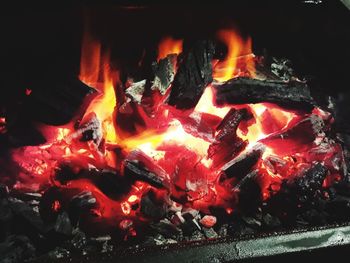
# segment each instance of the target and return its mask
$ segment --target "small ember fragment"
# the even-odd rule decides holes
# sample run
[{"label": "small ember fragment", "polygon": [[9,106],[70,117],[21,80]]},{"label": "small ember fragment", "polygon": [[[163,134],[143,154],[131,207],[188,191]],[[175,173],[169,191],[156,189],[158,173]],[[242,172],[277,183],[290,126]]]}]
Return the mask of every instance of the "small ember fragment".
[{"label": "small ember fragment", "polygon": [[204,226],[208,228],[210,228],[214,226],[216,224],[217,220],[215,216],[207,215],[205,215],[200,221],[200,223]]}]

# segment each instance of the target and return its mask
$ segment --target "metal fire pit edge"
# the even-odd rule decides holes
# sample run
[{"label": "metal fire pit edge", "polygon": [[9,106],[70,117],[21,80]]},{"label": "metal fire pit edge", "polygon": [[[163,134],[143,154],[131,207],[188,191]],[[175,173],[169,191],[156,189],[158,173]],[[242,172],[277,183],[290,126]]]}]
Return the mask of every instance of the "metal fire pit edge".
[{"label": "metal fire pit edge", "polygon": [[199,262],[203,263],[222,262],[229,262],[237,260],[248,259],[285,254],[296,252],[309,251],[322,248],[339,246],[350,244],[350,225],[320,227],[311,229],[297,230],[289,232],[278,232],[242,239],[227,238],[186,243],[127,249],[119,251],[115,251],[101,255],[96,255],[92,257],[84,258],[84,262],[97,262],[101,263],[118,262],[135,262],[142,263],[147,262],[158,263]]}]

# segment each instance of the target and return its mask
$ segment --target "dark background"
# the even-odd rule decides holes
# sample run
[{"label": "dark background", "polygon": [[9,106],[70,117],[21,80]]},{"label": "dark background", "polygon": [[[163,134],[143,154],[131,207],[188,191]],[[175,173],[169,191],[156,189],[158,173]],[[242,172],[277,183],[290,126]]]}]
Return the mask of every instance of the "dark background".
[{"label": "dark background", "polygon": [[[133,1],[133,5],[126,1],[122,3],[110,2],[104,4],[90,3],[82,3],[66,6],[57,4],[43,5],[17,5],[0,8],[0,112],[24,99],[24,89],[35,89],[45,83],[45,88],[50,89],[52,83],[64,78],[78,75],[79,70],[81,41],[85,21],[89,20],[91,33],[106,46],[111,48],[114,65],[126,71],[133,71],[145,49],[148,61],[156,59],[156,47],[163,35],[171,35],[179,38],[190,39],[212,37],[218,29],[234,25],[244,35],[252,36],[255,53],[261,54],[266,50],[271,55],[291,59],[298,74],[305,76],[313,76],[316,81],[315,88],[332,95],[336,96],[341,92],[349,92],[350,30],[350,12],[338,0],[324,1],[320,4],[305,3],[304,1],[217,1],[204,4],[199,2],[170,4],[162,4],[155,1]],[[331,259],[350,254],[349,248],[345,247],[289,256],[288,259],[314,259],[318,257]],[[288,256],[280,256],[268,260],[275,262],[284,260]]]},{"label": "dark background", "polygon": [[50,89],[50,82],[71,75],[78,75],[79,69],[81,39],[85,21],[88,17],[92,34],[106,46],[111,47],[113,60],[117,66],[131,72],[141,57],[144,49],[150,61],[156,57],[156,47],[162,36],[167,35],[187,39],[212,37],[217,29],[233,25],[241,31],[242,35],[252,35],[255,53],[261,54],[265,48],[270,55],[291,59],[297,72],[303,76],[316,76],[324,91],[332,93],[348,89],[348,62],[350,58],[350,13],[339,0],[329,0],[318,4],[306,3],[302,1],[213,1],[212,4],[196,2],[172,4],[162,4],[155,1],[130,1],[134,4],[111,2],[100,4],[93,2],[68,5],[51,4],[47,5],[17,5],[0,8],[0,69],[1,87],[0,106],[18,98],[25,88],[35,89],[36,83],[47,78],[47,89]]}]

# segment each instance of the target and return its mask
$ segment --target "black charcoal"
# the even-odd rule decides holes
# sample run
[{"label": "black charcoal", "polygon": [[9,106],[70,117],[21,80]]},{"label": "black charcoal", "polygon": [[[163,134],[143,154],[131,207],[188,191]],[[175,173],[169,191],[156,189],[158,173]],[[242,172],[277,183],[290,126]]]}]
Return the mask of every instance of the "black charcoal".
[{"label": "black charcoal", "polygon": [[182,58],[179,63],[179,67],[173,81],[169,100],[169,104],[175,106],[180,109],[189,109],[195,107],[207,85],[212,82],[212,62],[214,50],[214,44],[210,41],[197,41],[187,52],[185,51]]},{"label": "black charcoal", "polygon": [[314,106],[314,101],[308,87],[305,83],[295,81],[283,82],[285,81],[267,80],[260,80],[248,78],[241,78],[243,77],[230,80],[222,84],[215,85],[216,93],[216,102],[218,105],[229,104],[247,104],[267,102],[275,103],[285,107],[299,109],[311,110]]}]

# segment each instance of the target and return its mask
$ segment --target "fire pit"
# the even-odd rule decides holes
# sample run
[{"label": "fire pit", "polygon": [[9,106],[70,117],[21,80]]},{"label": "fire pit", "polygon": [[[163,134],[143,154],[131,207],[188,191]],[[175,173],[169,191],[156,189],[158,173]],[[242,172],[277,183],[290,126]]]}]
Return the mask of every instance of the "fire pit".
[{"label": "fire pit", "polygon": [[[273,46],[265,49],[261,30],[249,32],[251,25],[241,18],[241,27],[227,18],[235,17],[224,12],[212,20],[221,22],[194,34],[159,29],[158,38],[146,42],[132,36],[124,42],[103,28],[113,20],[109,14],[118,14],[120,21],[137,17],[138,22],[165,11],[166,7],[125,6],[109,8],[74,8],[83,24],[81,34],[80,69],[53,70],[39,78],[32,72],[15,84],[15,94],[1,104],[0,129],[1,153],[0,190],[1,252],[5,262],[62,260],[117,259],[130,263],[142,256],[145,262],[181,261],[188,262],[221,262],[332,246],[349,243],[350,195],[349,164],[349,127],[345,120],[348,96],[344,90],[327,90],[331,78],[322,75],[319,65],[310,70],[308,57],[293,56],[293,52],[281,48],[285,53],[274,52]],[[319,1],[304,1],[283,12],[292,14],[301,7],[318,14],[326,9],[342,14],[349,11],[340,3],[333,5]],[[196,10],[198,18],[207,17],[210,9]],[[253,16],[259,21],[259,10],[277,10],[256,6]],[[333,83],[345,85],[343,71],[339,70],[339,78]],[[171,9],[186,17],[187,13],[183,6]],[[247,12],[247,7],[242,6],[237,13]],[[156,19],[144,27],[161,23]],[[134,29],[132,22],[126,31]],[[286,30],[301,30],[303,26]]]}]

